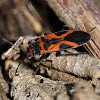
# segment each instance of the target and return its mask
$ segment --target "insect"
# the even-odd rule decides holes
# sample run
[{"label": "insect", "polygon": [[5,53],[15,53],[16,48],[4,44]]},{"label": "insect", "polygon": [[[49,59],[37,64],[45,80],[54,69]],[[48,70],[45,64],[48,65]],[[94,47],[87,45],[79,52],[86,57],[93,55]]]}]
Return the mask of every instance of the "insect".
[{"label": "insect", "polygon": [[[28,58],[33,57],[35,55],[42,55],[39,60],[38,60],[34,66],[36,66],[40,64],[41,60],[49,56],[50,54],[50,53],[58,51],[66,50],[70,48],[77,48],[77,47],[82,45],[90,40],[91,36],[86,32],[80,31],[71,27],[69,27],[73,29],[69,30],[64,30],[53,33],[49,35],[43,36],[45,37],[34,37],[34,39],[31,39],[27,40],[27,38],[25,43],[24,38],[25,37],[21,37],[15,44],[13,44],[8,41],[4,39],[4,40],[14,46],[12,46],[13,49],[10,49],[9,49],[7,53],[4,54],[6,55],[3,55],[2,59],[6,59],[5,58],[9,57],[11,58],[12,57],[15,56],[15,54],[20,53],[21,53],[21,51],[26,55],[27,53]],[[18,69],[21,63],[20,63],[17,68],[15,74],[16,75]],[[61,56],[65,55],[69,55],[67,54],[61,54]],[[90,32],[94,29],[96,28],[94,28],[90,31],[88,32]],[[15,48],[18,47],[19,49],[19,50]],[[26,42],[26,47],[25,45]],[[11,51],[11,50],[12,50],[12,54]],[[11,57],[10,57],[10,54],[11,56]],[[18,58],[18,55],[17,56]]]},{"label": "insect", "polygon": [[28,43],[29,45],[28,49],[27,47],[28,56],[31,57],[35,55],[40,55],[40,54],[42,55],[39,60],[38,60],[36,64],[39,65],[41,60],[44,58],[45,58],[45,54],[49,54],[48,55],[53,52],[59,51],[66,50],[70,48],[77,48],[77,47],[82,45],[90,40],[90,34],[89,34],[86,32],[74,30],[61,30],[63,31],[59,31],[43,37],[37,38],[34,40],[32,40]]}]

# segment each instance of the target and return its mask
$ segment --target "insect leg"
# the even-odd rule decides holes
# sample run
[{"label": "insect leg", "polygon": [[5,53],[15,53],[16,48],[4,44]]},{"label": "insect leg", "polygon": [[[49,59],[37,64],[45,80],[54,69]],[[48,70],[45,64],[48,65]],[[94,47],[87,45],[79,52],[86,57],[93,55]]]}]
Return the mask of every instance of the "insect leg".
[{"label": "insect leg", "polygon": [[48,57],[50,54],[51,53],[46,53],[48,54],[44,54],[39,58],[41,59],[38,59],[37,63],[36,61],[36,66],[40,64],[40,63],[43,59]]},{"label": "insect leg", "polygon": [[36,66],[38,66],[42,60],[43,59],[45,58],[45,54],[44,54],[39,58],[41,59],[38,59],[37,63],[36,61]]},{"label": "insect leg", "polygon": [[88,54],[84,52],[79,52],[81,53],[75,53],[71,54],[65,53],[67,54],[61,54],[58,56],[71,56],[75,55],[76,56],[82,54]]},{"label": "insect leg", "polygon": [[91,32],[97,27],[92,28],[90,31],[87,32]]},{"label": "insect leg", "polygon": [[45,58],[46,58],[51,54],[49,53],[45,54],[43,54],[40,58],[39,60],[38,58],[38,60],[34,66],[34,67],[38,67],[35,72],[34,74],[36,74],[38,71],[40,67],[39,66],[40,62]]},{"label": "insect leg", "polygon": [[21,65],[22,62],[21,61],[16,69],[15,74],[15,76],[18,76],[18,72],[17,74],[20,64]]},{"label": "insect leg", "polygon": [[79,30],[68,25],[63,25],[62,29],[60,30],[65,30],[66,26],[67,27],[72,30],[79,31]]}]

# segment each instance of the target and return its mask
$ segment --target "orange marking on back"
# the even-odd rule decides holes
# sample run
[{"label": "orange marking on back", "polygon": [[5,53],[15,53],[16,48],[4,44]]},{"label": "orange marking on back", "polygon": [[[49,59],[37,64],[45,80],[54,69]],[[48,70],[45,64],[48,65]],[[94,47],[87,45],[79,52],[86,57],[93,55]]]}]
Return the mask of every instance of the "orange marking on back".
[{"label": "orange marking on back", "polygon": [[46,51],[44,48],[44,43],[40,37],[37,41],[38,43],[39,41],[39,45],[41,48],[40,53],[45,53]]},{"label": "orange marking on back", "polygon": [[68,41],[62,41],[56,44],[55,45],[51,44],[47,51],[48,52],[60,51],[59,50],[60,48],[58,47],[62,44],[64,44],[74,47],[80,46],[78,44]]},{"label": "orange marking on back", "polygon": [[66,37],[67,35],[72,33],[73,32],[75,31],[73,30],[71,30],[65,33],[60,36],[58,36],[54,34],[48,35],[43,38],[48,39],[50,40],[54,38],[57,38],[58,39]]},{"label": "orange marking on back", "polygon": [[35,49],[33,48],[34,49],[30,49],[30,53],[33,57],[32,51]]},{"label": "orange marking on back", "polygon": [[[44,53],[51,52],[59,51],[60,49],[60,47],[58,47],[62,44],[64,44],[74,47],[80,46],[79,45],[73,42],[67,41],[64,40],[59,42],[55,44],[51,44],[48,48],[49,49],[45,50],[44,45],[45,44],[40,37],[37,41],[38,43],[39,41],[39,45],[41,48],[40,53]],[[57,36],[54,34],[49,35],[43,38],[51,40],[53,38],[58,38],[59,39],[64,37],[73,32],[75,31],[73,30],[71,30],[65,33],[60,36]]]}]

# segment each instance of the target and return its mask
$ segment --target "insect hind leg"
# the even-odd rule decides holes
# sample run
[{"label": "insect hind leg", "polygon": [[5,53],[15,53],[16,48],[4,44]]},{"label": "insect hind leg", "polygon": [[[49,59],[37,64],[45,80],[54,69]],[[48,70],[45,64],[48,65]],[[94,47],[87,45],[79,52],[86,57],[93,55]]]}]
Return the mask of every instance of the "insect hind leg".
[{"label": "insect hind leg", "polygon": [[93,31],[96,27],[92,28],[89,32],[88,30],[88,33]]},{"label": "insect hind leg", "polygon": [[84,52],[78,52],[80,53],[75,53],[67,54],[69,53],[63,54],[60,53],[59,57],[60,56],[76,56],[82,54],[88,54]]},{"label": "insect hind leg", "polygon": [[60,30],[65,30],[66,26],[67,27],[71,30],[79,31],[79,30],[68,25],[63,25],[62,29]]}]

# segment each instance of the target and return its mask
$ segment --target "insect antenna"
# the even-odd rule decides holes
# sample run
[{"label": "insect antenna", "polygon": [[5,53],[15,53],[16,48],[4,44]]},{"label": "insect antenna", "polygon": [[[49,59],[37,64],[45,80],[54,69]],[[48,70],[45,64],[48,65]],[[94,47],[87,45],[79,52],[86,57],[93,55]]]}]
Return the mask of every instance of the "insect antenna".
[{"label": "insect antenna", "polygon": [[2,38],[4,41],[12,45],[15,45],[13,43],[4,38]]}]

